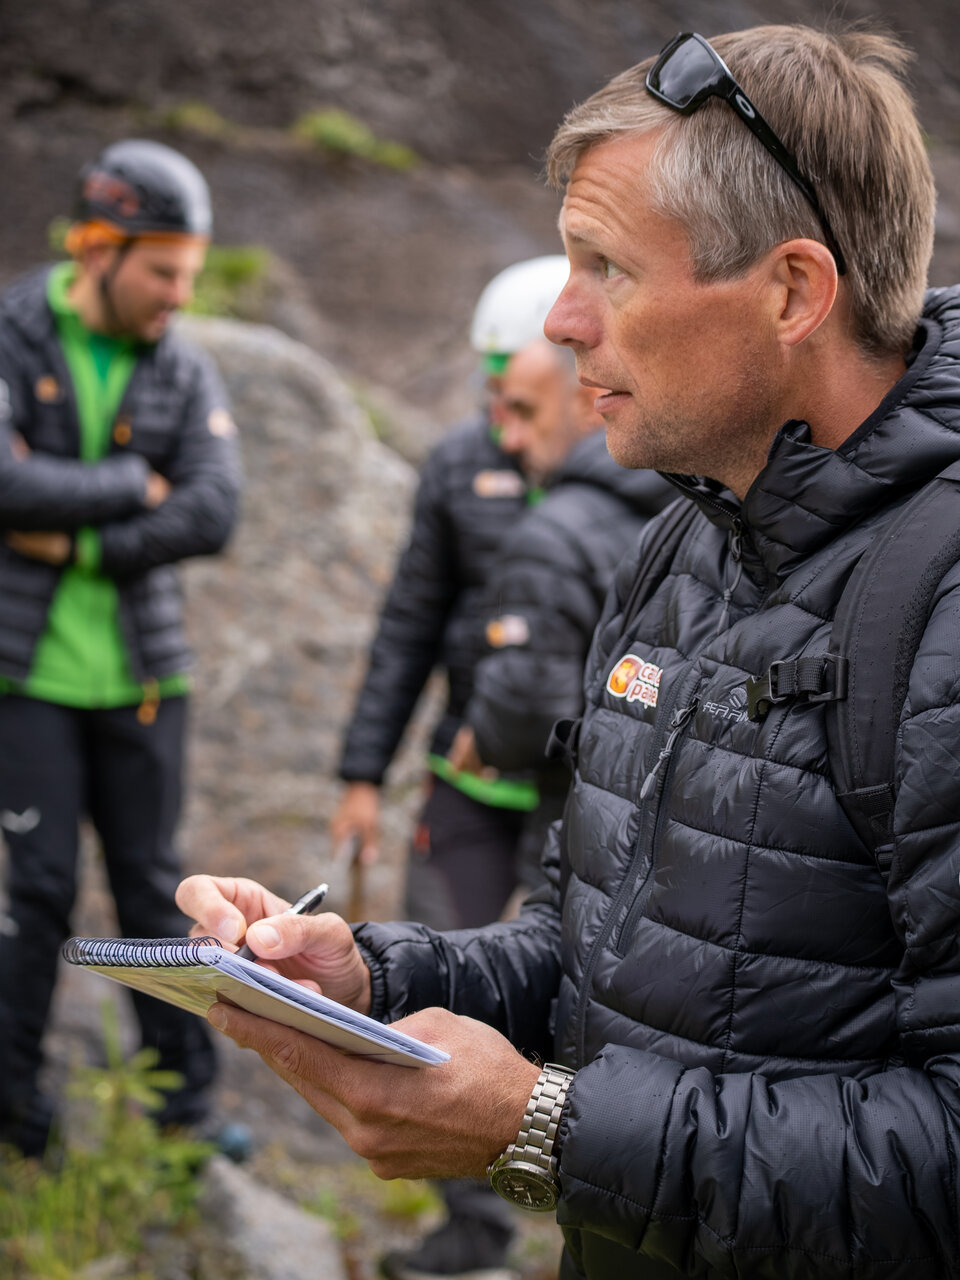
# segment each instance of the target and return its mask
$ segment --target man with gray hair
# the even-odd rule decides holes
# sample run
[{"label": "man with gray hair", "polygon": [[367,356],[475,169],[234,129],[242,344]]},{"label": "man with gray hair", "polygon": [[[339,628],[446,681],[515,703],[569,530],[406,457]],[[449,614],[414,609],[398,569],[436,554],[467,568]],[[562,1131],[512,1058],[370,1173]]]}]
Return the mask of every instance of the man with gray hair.
[{"label": "man with gray hair", "polygon": [[[900,77],[906,55],[895,41],[859,30],[833,35],[796,26],[757,28],[711,40],[685,33],[570,113],[550,149],[550,174],[566,187],[561,226],[572,272],[545,332],[576,352],[581,381],[595,387],[611,454],[625,465],[662,469],[693,504],[667,564],[658,556],[678,509],[652,522],[608,598],[585,670],[586,713],[565,741],[576,770],[563,821],[545,855],[554,883],[512,923],[442,936],[408,925],[347,925],[331,916],[294,923],[275,914],[286,904],[241,881],[187,881],[180,902],[208,928],[218,923],[291,972],[316,975],[326,992],[450,1051],[450,1062],[436,1071],[409,1072],[350,1062],[264,1021],[215,1005],[209,1018],[294,1083],[381,1175],[475,1174],[486,1164],[500,1192],[533,1208],[555,1208],[565,1236],[564,1280],[663,1280],[676,1276],[823,1280],[960,1276],[957,1152],[960,1148],[960,916],[957,763],[960,753],[960,568],[948,558],[903,677],[892,778],[873,798],[889,802],[883,851],[858,835],[828,742],[831,710],[844,695],[830,633],[846,586],[908,500],[960,460],[960,289],[924,291],[933,235],[934,189],[920,130]],[[894,691],[876,690],[874,722],[888,714]],[[889,625],[879,610],[865,631]]]}]

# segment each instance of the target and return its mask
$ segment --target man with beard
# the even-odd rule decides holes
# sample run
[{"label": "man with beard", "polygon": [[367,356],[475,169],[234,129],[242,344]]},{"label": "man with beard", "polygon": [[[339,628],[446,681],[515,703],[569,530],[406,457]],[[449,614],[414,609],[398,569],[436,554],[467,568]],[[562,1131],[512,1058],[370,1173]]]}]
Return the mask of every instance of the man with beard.
[{"label": "man with beard", "polygon": [[[75,218],[66,238],[72,261],[32,273],[9,286],[0,300],[0,741],[0,821],[7,850],[6,911],[0,936],[0,1139],[33,1156],[44,1152],[56,1108],[40,1090],[41,1044],[76,889],[79,822],[88,816],[99,836],[122,930],[127,936],[166,936],[185,931],[173,897],[180,870],[173,842],[180,807],[189,664],[174,564],[186,557],[220,551],[235,521],[240,481],[235,430],[219,378],[207,358],[168,333],[172,315],[189,301],[212,232],[209,193],[202,175],[184,156],[152,141],[128,140],[111,145],[81,173]],[[144,1045],[158,1049],[160,1066],[182,1076],[157,1115],[160,1125],[196,1125],[206,1117],[214,1067],[212,1044],[196,1020],[164,1003],[136,995],[134,1002]]]}]

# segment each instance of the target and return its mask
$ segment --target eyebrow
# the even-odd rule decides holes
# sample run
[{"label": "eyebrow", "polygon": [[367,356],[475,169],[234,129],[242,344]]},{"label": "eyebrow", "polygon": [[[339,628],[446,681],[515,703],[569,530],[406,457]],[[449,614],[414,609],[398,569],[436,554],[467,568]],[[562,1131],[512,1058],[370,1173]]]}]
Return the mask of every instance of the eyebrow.
[{"label": "eyebrow", "polygon": [[575,231],[566,230],[563,221],[563,215],[562,210],[557,223],[557,228],[561,237],[565,244],[581,245],[586,246],[595,246],[595,240],[591,237],[587,235],[579,234]]}]

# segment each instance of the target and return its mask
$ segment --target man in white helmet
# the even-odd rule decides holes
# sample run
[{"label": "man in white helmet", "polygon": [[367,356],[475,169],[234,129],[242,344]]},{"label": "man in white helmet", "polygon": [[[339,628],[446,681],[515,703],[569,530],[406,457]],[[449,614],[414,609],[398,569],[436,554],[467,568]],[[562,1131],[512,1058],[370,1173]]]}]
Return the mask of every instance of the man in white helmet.
[{"label": "man in white helmet", "polygon": [[[479,298],[471,325],[471,342],[487,380],[488,404],[473,418],[450,431],[423,464],[410,535],[382,609],[365,680],[345,736],[339,775],[348,784],[330,827],[335,842],[356,838],[363,861],[376,860],[380,817],[379,788],[431,670],[442,667],[450,684],[447,705],[435,731],[429,755],[430,794],[414,840],[408,908],[410,915],[467,925],[496,918],[515,885],[514,853],[525,814],[537,807],[536,789],[501,778],[487,786],[470,775],[459,776],[445,760],[472,691],[474,667],[485,650],[483,590],[504,535],[527,510],[529,484],[517,459],[500,448],[495,403],[506,364],[513,353],[542,336],[542,323],[568,276],[568,263],[564,255],[548,255],[512,265],[492,279]],[[420,871],[449,833],[465,856],[483,856],[488,869],[486,893],[458,903],[456,885]]]},{"label": "man in white helmet", "polygon": [[[434,668],[445,670],[449,693],[428,754],[427,795],[412,839],[404,911],[407,916],[439,928],[471,927],[497,920],[517,886],[521,871],[521,839],[526,821],[540,801],[530,775],[486,777],[452,767],[447,757],[473,690],[475,667],[486,651],[486,583],[504,538],[528,510],[528,481],[517,459],[500,447],[496,403],[506,365],[513,354],[541,336],[544,319],[567,279],[569,263],[562,254],[515,263],[492,279],[479,298],[471,325],[471,345],[480,357],[488,394],[486,406],[474,418],[450,431],[423,463],[409,540],[382,609],[365,679],[345,736],[339,773],[347,785],[330,828],[334,845],[355,838],[362,861],[376,860],[380,821],[380,786],[423,688]],[[499,1276],[513,1232],[509,1212],[484,1183],[451,1182],[443,1185],[450,1219],[408,1257],[394,1255],[386,1262],[390,1275],[460,1275]]]}]

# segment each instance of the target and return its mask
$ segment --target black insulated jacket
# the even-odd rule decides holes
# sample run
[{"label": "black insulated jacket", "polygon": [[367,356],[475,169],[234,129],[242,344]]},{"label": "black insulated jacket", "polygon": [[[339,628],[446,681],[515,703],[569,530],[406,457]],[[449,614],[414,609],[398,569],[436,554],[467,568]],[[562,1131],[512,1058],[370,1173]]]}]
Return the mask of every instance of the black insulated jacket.
[{"label": "black insulated jacket", "polygon": [[586,706],[571,798],[548,855],[553,881],[508,925],[437,936],[416,925],[363,925],[356,934],[371,964],[377,1013],[390,1019],[433,1002],[494,1023],[518,1045],[577,1067],[559,1135],[566,1278],[659,1280],[681,1276],[729,1280],[944,1280],[960,1273],[960,567],[947,571],[910,672],[897,745],[894,858],[887,887],[836,798],[827,758],[823,704],[787,700],[756,721],[747,717],[745,683],[779,660],[827,650],[833,613],[851,568],[904,500],[960,455],[960,289],[930,293],[910,369],[880,406],[836,451],[813,446],[804,423],[786,423],[742,505],[709,485],[678,478],[701,508],[667,576],[636,618],[623,614],[656,521],[619,574],[596,633],[585,675]]},{"label": "black insulated jacket", "polygon": [[[122,629],[135,678],[143,681],[185,671],[190,664],[174,563],[189,556],[215,553],[225,545],[236,519],[241,483],[239,452],[221,381],[209,357],[170,334],[141,351],[119,407],[109,456],[94,464],[79,461],[80,431],[72,385],[46,296],[46,268],[15,281],[0,297],[0,529],[73,531],[85,525],[97,526],[101,545],[101,571],[118,583]],[[0,537],[0,673],[18,680],[26,679],[62,569],[16,553]],[[149,511],[143,504],[149,470],[160,472],[171,484],[170,494],[160,506]],[[11,439],[19,434],[32,452],[22,460]]]},{"label": "black insulated jacket", "polygon": [[[634,548],[643,526],[677,494],[656,472],[626,470],[610,458],[602,429],[580,440],[551,481],[545,498],[505,536],[488,585],[487,653],[478,666],[465,718],[475,732],[479,754],[485,763],[506,771],[533,770],[550,775],[544,752],[554,721],[579,714],[583,706],[583,668],[590,642],[617,565]],[[559,765],[564,791],[569,778],[565,766]]]},{"label": "black insulated jacket", "polygon": [[485,584],[504,535],[526,511],[526,483],[511,459],[495,444],[488,419],[481,416],[454,428],[430,453],[422,466],[409,538],[382,608],[366,674],[344,741],[338,776],[345,780],[381,783],[428,677],[435,666],[445,669],[448,683],[448,703],[433,736],[432,751],[445,755],[462,720],[463,712],[472,691],[475,666],[485,650]]}]

